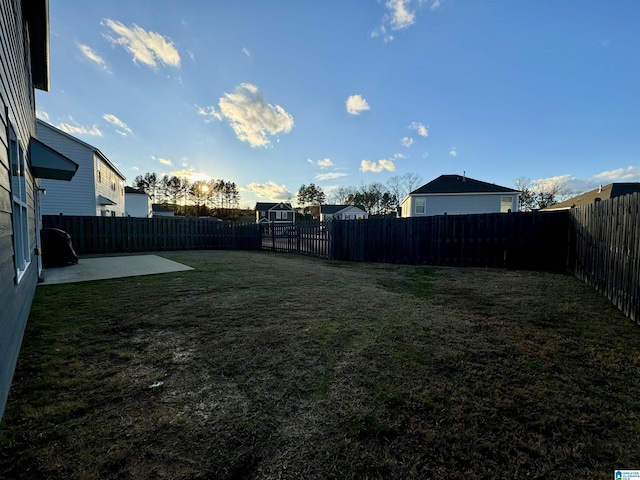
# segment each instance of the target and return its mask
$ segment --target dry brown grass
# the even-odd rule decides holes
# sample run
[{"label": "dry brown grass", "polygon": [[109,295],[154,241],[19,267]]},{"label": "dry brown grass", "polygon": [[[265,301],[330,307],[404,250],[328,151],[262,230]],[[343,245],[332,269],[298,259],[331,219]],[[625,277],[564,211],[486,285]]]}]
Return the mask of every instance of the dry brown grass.
[{"label": "dry brown grass", "polygon": [[[639,466],[640,330],[591,289],[570,276],[547,273],[343,263],[264,253],[198,251],[166,253],[167,257],[196,267],[195,271],[136,278],[38,288],[7,411],[0,429],[0,478],[150,479],[155,478],[285,479],[376,478],[611,478],[615,468]],[[156,380],[165,384],[149,389]]]}]

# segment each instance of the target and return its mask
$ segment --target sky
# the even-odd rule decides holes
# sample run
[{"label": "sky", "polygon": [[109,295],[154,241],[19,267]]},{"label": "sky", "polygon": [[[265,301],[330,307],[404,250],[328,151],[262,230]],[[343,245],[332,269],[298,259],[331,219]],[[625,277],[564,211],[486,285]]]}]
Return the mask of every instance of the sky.
[{"label": "sky", "polygon": [[633,0],[600,1],[592,0],[324,0],[320,1],[274,0],[197,1],[193,0],[49,0],[50,28],[50,92],[37,91],[37,116],[98,148],[125,176],[130,186],[134,178],[147,172],[183,176],[193,180],[223,179],[237,183],[242,206],[253,207],[257,201],[294,201],[301,184],[316,183],[331,198],[333,188],[386,182],[394,175],[419,174],[425,184],[443,174],[458,174],[507,187],[522,177],[541,185],[559,180],[577,194],[613,182],[640,182],[640,2]]}]

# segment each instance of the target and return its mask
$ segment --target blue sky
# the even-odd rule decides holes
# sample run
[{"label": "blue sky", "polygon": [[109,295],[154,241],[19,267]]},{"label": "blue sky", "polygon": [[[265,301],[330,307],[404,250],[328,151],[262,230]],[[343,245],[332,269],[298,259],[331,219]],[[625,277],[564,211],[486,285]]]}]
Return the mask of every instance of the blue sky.
[{"label": "blue sky", "polygon": [[186,176],[192,179],[221,178],[239,185],[242,206],[294,197],[301,184],[316,183],[329,194],[334,186],[357,186],[412,172],[420,175],[425,183],[442,174],[463,173],[477,179],[513,188],[515,178],[526,177],[541,184],[559,179],[577,193],[608,183],[640,181],[640,2],[629,0],[603,1],[351,0],[345,1],[247,0],[225,1],[111,0],[107,1],[49,0],[51,91],[37,93],[38,116],[100,149],[125,175],[129,185],[136,175],[153,172]]}]

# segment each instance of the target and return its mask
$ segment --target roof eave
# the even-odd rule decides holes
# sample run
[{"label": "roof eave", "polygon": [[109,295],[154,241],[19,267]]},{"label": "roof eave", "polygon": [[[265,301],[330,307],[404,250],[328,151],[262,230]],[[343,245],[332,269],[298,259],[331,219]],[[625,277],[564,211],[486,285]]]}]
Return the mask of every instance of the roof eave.
[{"label": "roof eave", "polygon": [[31,65],[31,71],[33,87],[48,92],[50,87],[49,80],[49,10],[48,0],[23,0],[23,16],[29,28],[29,33]]}]

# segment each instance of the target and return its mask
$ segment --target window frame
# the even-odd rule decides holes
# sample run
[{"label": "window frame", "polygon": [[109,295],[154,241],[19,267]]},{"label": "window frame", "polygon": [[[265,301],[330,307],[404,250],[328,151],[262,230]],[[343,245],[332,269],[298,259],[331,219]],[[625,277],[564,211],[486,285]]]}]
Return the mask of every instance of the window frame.
[{"label": "window frame", "polygon": [[[508,213],[513,210],[513,197],[504,195],[505,196],[501,196],[500,208],[500,212],[503,213]],[[505,210],[506,204],[504,199],[508,199],[509,203],[509,207]]]},{"label": "window frame", "polygon": [[9,124],[7,130],[7,135],[9,142],[8,154],[11,171],[11,194],[12,216],[12,228],[14,252],[14,263],[15,283],[19,284],[31,264],[31,250],[30,239],[26,174],[27,159],[26,152],[16,135],[13,126]]},{"label": "window frame", "polygon": [[[414,206],[414,213],[417,215],[422,215],[426,214],[426,197],[415,197]],[[421,207],[423,211],[419,211],[419,207]]]}]

